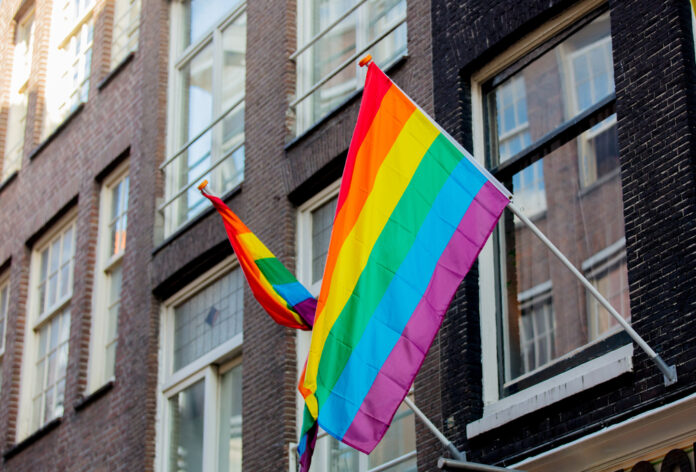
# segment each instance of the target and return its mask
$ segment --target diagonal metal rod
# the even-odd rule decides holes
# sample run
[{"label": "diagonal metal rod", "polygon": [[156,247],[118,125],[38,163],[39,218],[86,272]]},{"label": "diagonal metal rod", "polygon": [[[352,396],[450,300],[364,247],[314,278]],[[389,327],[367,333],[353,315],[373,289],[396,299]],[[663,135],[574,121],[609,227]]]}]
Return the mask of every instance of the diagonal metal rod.
[{"label": "diagonal metal rod", "polygon": [[464,470],[482,472],[522,472],[515,469],[512,469],[465,461],[454,460],[441,457],[438,461],[438,468],[443,469],[449,469]]},{"label": "diagonal metal rod", "polygon": [[538,228],[535,224],[531,221],[511,202],[507,206],[552,252],[573,274],[601,305],[611,314],[627,333],[639,346],[654,361],[664,377],[664,382],[666,386],[676,383],[677,379],[676,367],[674,365],[668,366],[665,362],[645,341],[632,327],[611,305],[606,299],[567,258]]},{"label": "diagonal metal rod", "polygon": [[414,413],[430,430],[437,438],[449,451],[456,460],[460,461],[465,461],[466,457],[464,453],[459,451],[456,447],[427,417],[408,397],[405,397],[403,401]]}]

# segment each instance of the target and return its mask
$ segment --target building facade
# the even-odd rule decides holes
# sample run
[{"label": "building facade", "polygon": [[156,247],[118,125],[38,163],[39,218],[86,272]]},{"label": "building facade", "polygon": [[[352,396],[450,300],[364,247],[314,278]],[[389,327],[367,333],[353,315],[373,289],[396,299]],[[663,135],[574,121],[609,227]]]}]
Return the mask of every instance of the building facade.
[{"label": "building facade", "polygon": [[[516,202],[679,375],[677,382],[667,386],[654,364],[524,226],[508,211],[460,288],[409,395],[471,461],[524,470],[693,471],[696,434],[696,198],[696,60],[692,11],[687,1],[538,1],[292,0],[265,2],[233,0],[2,0],[0,12],[0,471],[84,470],[293,471],[302,404],[295,389],[310,335],[275,325],[251,295],[217,215],[195,187],[203,178],[315,295],[320,286],[342,169],[359,107],[364,72],[356,62],[367,50],[393,80],[514,192]],[[403,405],[380,446],[367,457],[320,433],[312,471],[358,472],[435,470],[446,449]]]}]

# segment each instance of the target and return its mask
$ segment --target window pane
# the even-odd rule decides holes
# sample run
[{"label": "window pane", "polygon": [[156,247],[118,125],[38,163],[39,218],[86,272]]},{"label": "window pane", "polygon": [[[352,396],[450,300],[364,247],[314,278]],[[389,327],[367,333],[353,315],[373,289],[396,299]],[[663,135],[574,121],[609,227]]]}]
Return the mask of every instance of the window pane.
[{"label": "window pane", "polygon": [[[368,457],[369,468],[373,468],[395,459],[415,450],[416,448],[414,415],[411,409],[402,404],[397,411],[391,424],[386,434],[374,450]],[[413,458],[389,468],[388,471],[393,472],[416,472],[416,457]]]},{"label": "window pane", "polygon": [[358,451],[347,445],[332,438],[330,440],[330,466],[327,470],[338,472],[359,472],[359,465],[360,457]]},{"label": "window pane", "polygon": [[203,458],[204,405],[205,390],[204,382],[202,380],[172,397],[169,402],[170,414],[169,428],[170,434],[169,470],[173,472],[202,472]]},{"label": "window pane", "polygon": [[487,96],[493,121],[498,127],[490,135],[497,151],[491,156],[493,165],[503,162],[528,145],[535,142],[567,121],[608,96],[614,91],[613,63],[611,45],[609,14],[605,13],[554,48],[535,60],[498,86]]},{"label": "window pane", "polygon": [[223,72],[222,95],[223,109],[226,109],[239,99],[244,96],[245,82],[245,71],[246,33],[246,14],[243,14],[222,32],[222,40],[223,58],[222,62]]},{"label": "window pane", "polygon": [[298,56],[298,97],[303,95],[322,81],[327,80],[298,104],[296,111],[297,115],[296,132],[301,133],[343,102],[363,85],[364,74],[349,59],[388,31],[393,31],[369,49],[376,63],[383,67],[390,65],[394,60],[406,53],[406,23],[392,29],[406,18],[406,0],[369,0],[336,24],[332,24],[357,3],[351,0],[305,0],[299,3],[300,22],[305,33],[303,41],[308,44],[316,35],[323,33],[322,37],[314,42]]},{"label": "window pane", "polygon": [[111,68],[116,67],[129,53],[137,48],[140,16],[140,0],[116,0],[114,10],[114,19],[111,50]]},{"label": "window pane", "polygon": [[32,426],[36,429],[54,418],[63,415],[64,387],[68,358],[68,347],[70,324],[70,313],[67,309],[54,316],[38,330],[38,355],[36,361],[36,378],[32,416]]},{"label": "window pane", "polygon": [[223,374],[221,379],[220,404],[219,416],[220,420],[219,441],[219,472],[241,472],[242,460],[242,366],[240,365]]},{"label": "window pane", "polygon": [[5,330],[9,304],[9,283],[7,283],[0,288],[0,352],[4,351],[5,341]]},{"label": "window pane", "polygon": [[125,249],[127,229],[127,215],[128,203],[129,177],[127,176],[117,184],[113,189],[111,193],[111,212],[109,216],[110,248],[109,256],[113,256],[120,253]]},{"label": "window pane", "polygon": [[312,212],[312,283],[318,282],[322,278],[330,240],[331,232],[337,204],[337,196]]},{"label": "window pane", "polygon": [[[601,316],[587,298],[584,289],[572,275],[528,229],[506,212],[499,251],[503,274],[507,274],[507,280],[500,280],[503,302],[507,312],[504,324],[508,331],[506,350],[506,380],[511,380],[594,340],[592,330],[599,333],[609,328],[601,324]],[[608,263],[606,258],[614,254],[624,239],[624,225],[621,182],[618,174],[613,174],[587,191],[581,191],[577,173],[579,144],[585,137],[581,135],[530,166],[522,169],[512,178],[512,191],[525,213],[536,218],[535,223],[575,265],[590,273],[595,273]],[[630,317],[627,282],[614,283],[610,290],[611,270],[598,273],[596,282],[602,292],[613,297],[624,316]],[[545,301],[539,301],[545,292],[549,298]],[[592,323],[600,323],[595,329]]]},{"label": "window pane", "polygon": [[175,309],[174,369],[176,370],[190,363],[241,332],[243,316],[243,281],[240,269],[235,269],[198,293]]},{"label": "window pane", "polygon": [[184,48],[197,41],[217,23],[229,12],[241,2],[237,0],[190,0],[185,6],[186,11],[184,20],[186,30],[182,38],[184,42],[183,45]]}]

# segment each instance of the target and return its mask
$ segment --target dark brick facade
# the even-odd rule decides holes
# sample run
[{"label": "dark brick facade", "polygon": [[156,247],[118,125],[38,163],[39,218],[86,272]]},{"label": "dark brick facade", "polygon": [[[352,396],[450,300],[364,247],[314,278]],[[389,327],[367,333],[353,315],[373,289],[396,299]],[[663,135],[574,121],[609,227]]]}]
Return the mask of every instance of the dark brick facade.
[{"label": "dark brick facade", "polygon": [[[452,434],[456,443],[467,450],[470,459],[490,464],[512,464],[694,392],[696,385],[694,375],[695,296],[690,280],[695,276],[694,252],[696,197],[693,127],[694,53],[689,4],[683,2],[610,2],[618,126],[629,281],[633,326],[668,363],[677,365],[679,383],[665,388],[660,372],[639,348],[635,348],[633,372],[467,440],[465,424],[482,417],[480,353],[471,347],[480,345],[477,279],[475,272],[468,276],[461,296],[451,310],[440,333],[441,343],[452,347],[441,363],[442,416],[454,418]],[[471,150],[473,139],[470,76],[541,24],[579,2],[526,2],[522,9],[517,2],[455,2],[433,1],[433,57],[435,118]],[[465,360],[452,363],[451,355]]]},{"label": "dark brick facade", "polygon": [[[166,153],[170,2],[143,0],[138,49],[114,73],[109,70],[109,49],[114,12],[112,0],[97,0],[89,100],[59,131],[42,143],[41,126],[47,70],[48,28],[52,0],[34,0],[36,31],[23,160],[18,176],[0,186],[0,269],[10,271],[11,300],[0,399],[0,471],[155,470],[161,302],[232,253],[218,216],[209,209],[162,242],[162,225],[156,209],[164,194],[164,177],[158,167]],[[474,267],[456,294],[445,321],[416,380],[415,397],[422,410],[473,460],[493,464],[510,464],[696,391],[696,290],[696,136],[696,68],[688,2],[610,1],[623,198],[632,318],[637,331],[679,371],[679,383],[666,388],[653,364],[636,348],[634,371],[467,441],[466,424],[480,418],[483,410],[478,266]],[[288,58],[296,47],[297,0],[250,2],[247,7],[245,182],[228,194],[227,203],[291,271],[295,269],[297,208],[340,176],[359,107],[357,95],[298,138],[291,137],[288,107],[295,93],[295,64]],[[513,0],[408,1],[408,55],[388,71],[397,84],[467,148],[473,147],[470,76],[539,25],[579,3],[568,0],[528,0],[523,7]],[[35,243],[64,213],[77,209],[77,237],[65,412],[62,418],[18,445],[16,440],[31,254]],[[296,363],[294,331],[274,325],[245,288],[243,367],[243,454],[245,471],[288,471],[288,446],[296,441],[295,406]],[[101,182],[114,167],[127,158],[131,185],[115,382],[85,399]],[[3,0],[0,6],[0,96],[4,101],[9,88],[15,15],[23,0]],[[433,470],[444,449],[421,423],[417,422],[418,470]],[[0,110],[0,150],[4,150],[7,109]]]}]

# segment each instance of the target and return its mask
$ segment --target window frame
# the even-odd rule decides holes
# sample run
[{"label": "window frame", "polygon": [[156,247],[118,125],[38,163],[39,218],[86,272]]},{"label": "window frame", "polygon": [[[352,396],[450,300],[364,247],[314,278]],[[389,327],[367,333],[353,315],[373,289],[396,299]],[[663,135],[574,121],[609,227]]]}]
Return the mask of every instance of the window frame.
[{"label": "window frame", "polygon": [[[340,179],[331,183],[299,207],[297,211],[297,234],[296,238],[297,264],[297,278],[299,282],[306,286],[313,296],[318,297],[322,279],[312,284],[313,274],[313,213],[331,200],[338,197],[341,181]],[[395,466],[416,457],[417,449],[413,450],[379,465],[369,468],[369,455],[357,454],[359,472],[368,472],[388,470],[389,466]],[[318,436],[313,462],[315,469],[318,464],[322,464],[321,472],[325,470],[324,466],[330,466],[330,462],[332,450],[330,446],[336,443],[331,443],[321,440],[331,435],[320,429]],[[304,331],[298,330],[296,336],[296,359],[298,378],[304,367],[305,355],[309,350],[311,339],[311,331]],[[304,401],[300,393],[296,391],[296,423],[298,436],[303,419]],[[297,444],[289,443],[289,456],[290,472],[294,472],[296,468],[297,454]],[[408,394],[413,399],[413,387]]]},{"label": "window frame", "polygon": [[209,444],[204,443],[204,456],[203,470],[216,470],[219,446],[217,434],[219,425],[217,414],[222,375],[239,365],[243,365],[243,331],[186,365],[175,371],[174,367],[175,323],[175,309],[234,270],[241,270],[235,255],[228,257],[217,265],[198,277],[161,304],[160,317],[159,373],[156,432],[157,436],[156,447],[156,465],[160,471],[168,470],[169,462],[170,432],[168,423],[170,417],[169,402],[172,397],[199,381],[204,380],[205,391],[204,424],[205,437],[209,440]]},{"label": "window frame", "polygon": [[[50,29],[50,39],[48,68],[49,74],[61,77],[52,88],[46,87],[45,93],[46,97],[44,120],[41,133],[42,139],[46,139],[82,104],[86,103],[89,99],[91,85],[93,60],[95,11],[97,0],[61,0],[54,3]],[[73,1],[84,2],[84,10],[65,22],[64,11],[73,6]],[[87,39],[90,35],[90,29],[92,38],[77,53],[74,58],[71,50],[73,45],[83,33]],[[68,77],[76,66],[80,83],[75,88],[63,89],[69,81]],[[73,104],[73,98],[77,93],[77,99]],[[89,62],[89,70],[85,67]],[[86,73],[85,77],[80,75]]]},{"label": "window frame", "polygon": [[355,82],[354,87],[344,87],[356,93],[363,89],[366,71],[353,60],[349,61],[342,67],[338,67],[314,82],[312,72],[315,64],[313,46],[317,44],[317,38],[324,36],[331,30],[346,22],[350,15],[355,15],[355,21],[351,27],[355,34],[354,54],[350,57],[358,58],[371,47],[375,47],[383,41],[395,34],[402,25],[406,26],[406,43],[403,53],[397,54],[389,63],[381,65],[386,69],[408,55],[408,0],[403,0],[406,4],[406,13],[404,17],[388,25],[377,37],[384,35],[379,41],[370,41],[367,26],[369,22],[369,13],[366,6],[369,0],[355,0],[355,4],[337,16],[337,19],[350,12],[341,22],[333,21],[325,28],[311,36],[308,24],[314,22],[312,0],[298,0],[297,5],[297,43],[295,51],[290,57],[296,62],[296,77],[295,96],[300,98],[293,101],[290,106],[295,115],[294,136],[299,136],[306,132],[352,98],[353,94],[349,94],[334,107],[323,115],[313,118],[313,103],[311,97],[320,90],[324,83],[311,92],[309,91],[328,77],[327,82],[333,77],[351,67],[355,68]]},{"label": "window frame", "polygon": [[[36,242],[31,250],[29,284],[26,313],[27,319],[24,330],[24,343],[22,359],[22,370],[20,394],[20,406],[18,415],[17,436],[20,440],[25,438],[37,430],[32,427],[34,419],[33,401],[37,387],[35,380],[35,366],[38,358],[39,338],[39,331],[55,317],[60,315],[71,306],[74,284],[74,271],[77,252],[77,206],[70,210],[57,222]],[[57,238],[61,238],[70,227],[73,233],[71,267],[68,284],[69,290],[67,295],[58,300],[44,313],[38,313],[40,301],[38,291],[41,266],[41,253],[52,245]],[[67,341],[68,348],[66,374],[70,367],[70,332]],[[72,309],[68,315],[69,326],[72,330]],[[47,423],[45,417],[43,423],[38,425],[38,430]],[[54,418],[61,418],[61,414]],[[63,402],[67,401],[66,395]],[[67,383],[64,395],[67,391]]]},{"label": "window frame", "polygon": [[[3,152],[3,160],[1,181],[5,180],[21,167],[25,142],[26,126],[26,120],[28,112],[28,86],[33,60],[33,51],[35,40],[35,31],[36,27],[35,8],[33,7],[16,22],[13,40],[14,49],[12,60],[12,72],[10,82],[10,100],[15,95],[21,103],[21,115],[15,118],[11,107],[8,113],[5,140]],[[23,59],[24,67],[20,69],[17,47],[18,34],[25,30],[30,22],[28,34],[28,46]],[[17,127],[16,145],[10,149],[12,133],[9,133],[14,121]],[[21,72],[22,76],[15,76]],[[15,153],[19,154],[11,157]]]},{"label": "window frame", "polygon": [[[495,249],[499,236],[497,231],[486,243],[479,256],[479,307],[481,330],[483,397],[484,408],[483,417],[467,425],[467,436],[471,438],[543,407],[631,370],[633,346],[623,332],[606,344],[609,350],[565,369],[559,367],[562,362],[582,351],[587,353],[600,347],[588,343],[578,349],[556,359],[539,369],[549,368],[550,377],[524,386],[520,384],[503,396],[506,376],[503,363],[498,360],[504,358],[503,346],[507,341],[500,310],[507,311],[505,298],[500,292],[497,272],[505,278],[505,267]],[[474,157],[503,182],[511,181],[515,172],[532,164],[560,145],[577,137],[584,131],[615,113],[615,93],[560,126],[517,154],[498,164],[490,162],[489,134],[490,126],[486,100],[487,86],[493,88],[554,47],[602,14],[610,10],[602,0],[586,0],[570,7],[558,17],[525,36],[471,76],[471,99]],[[531,376],[534,371],[512,380]]]},{"label": "window frame", "polygon": [[[110,45],[110,70],[115,70],[125,59],[129,54],[136,51],[139,45],[141,9],[142,9],[142,0],[113,0],[113,11],[112,34]],[[128,6],[121,16],[117,18],[117,6],[120,1],[128,2]],[[137,18],[131,19],[122,26],[119,22],[125,18],[130,17],[134,8],[137,8]],[[125,36],[125,45],[121,49],[115,50],[116,42]],[[123,31],[117,36],[117,27],[124,26]],[[135,37],[133,44],[130,43]]]},{"label": "window frame", "polygon": [[[232,158],[236,152],[245,147],[245,133],[241,142],[224,151],[222,131],[219,126],[224,119],[242,106],[245,122],[246,85],[243,96],[227,109],[222,109],[222,65],[218,60],[222,55],[222,36],[225,30],[247,13],[247,0],[240,0],[238,4],[224,14],[204,33],[193,42],[181,50],[171,38],[180,36],[185,29],[185,2],[172,2],[170,10],[169,57],[169,68],[167,90],[167,113],[166,158],[159,168],[163,172],[165,181],[164,202],[157,207],[164,219],[164,238],[168,237],[201,214],[201,210],[179,222],[172,221],[173,217],[168,217],[169,212],[177,210],[169,205],[177,205],[177,201],[207,174],[213,172],[225,162]],[[212,85],[213,97],[210,123],[204,128],[182,145],[178,144],[182,124],[191,118],[180,113],[185,100],[183,93],[185,89],[181,72],[196,56],[208,46],[212,47]],[[210,165],[198,180],[192,180],[187,184],[176,184],[179,175],[186,166],[186,162],[176,163],[178,159],[186,158],[188,149],[196,142],[211,132]],[[239,181],[234,187],[238,187],[244,180],[244,163],[239,172]],[[168,171],[169,166],[176,166],[177,171]]]},{"label": "window frame", "polygon": [[[115,378],[115,371],[112,377],[105,377],[106,345],[110,340],[107,339],[109,302],[111,272],[120,267],[122,271],[125,248],[115,255],[110,254],[110,216],[113,200],[113,190],[127,178],[130,179],[130,161],[124,161],[102,183],[99,200],[99,214],[94,286],[91,309],[92,318],[91,322],[90,351],[88,366],[88,374],[87,391],[91,393]],[[126,216],[129,208],[130,187],[129,183],[126,198]],[[121,303],[123,288],[119,297],[119,304]],[[115,341],[118,346],[118,333]]]},{"label": "window frame", "polygon": [[[9,302],[11,294],[10,279],[10,271],[8,268],[4,273],[0,273],[0,304],[2,300],[1,295],[4,290],[7,290],[5,302],[5,306],[0,306],[0,313],[2,313],[3,317],[0,321],[2,330],[0,334],[0,371],[2,364],[2,359],[6,349],[7,327],[8,323],[9,311],[10,306]],[[1,379],[0,381],[0,388],[1,386]]]}]

